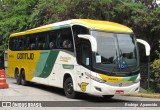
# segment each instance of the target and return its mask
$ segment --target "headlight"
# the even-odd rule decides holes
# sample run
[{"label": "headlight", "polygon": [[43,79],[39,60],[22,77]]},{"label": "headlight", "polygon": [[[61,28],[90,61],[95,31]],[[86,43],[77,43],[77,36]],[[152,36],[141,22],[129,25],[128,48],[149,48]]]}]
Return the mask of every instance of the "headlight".
[{"label": "headlight", "polygon": [[105,83],[107,81],[104,81],[104,80],[91,75],[87,73],[85,73],[87,76],[96,81],[101,83]]},{"label": "headlight", "polygon": [[141,80],[139,79],[136,79],[136,80],[132,82],[137,83]]},{"label": "headlight", "polygon": [[132,82],[137,83],[141,80],[141,78],[140,74],[137,79],[134,81]]}]

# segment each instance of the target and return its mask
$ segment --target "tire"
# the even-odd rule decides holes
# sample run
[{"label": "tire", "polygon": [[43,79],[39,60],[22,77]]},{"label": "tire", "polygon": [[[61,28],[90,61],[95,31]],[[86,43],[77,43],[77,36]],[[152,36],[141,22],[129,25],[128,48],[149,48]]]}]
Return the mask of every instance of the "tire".
[{"label": "tire", "polygon": [[65,80],[64,85],[64,90],[66,97],[74,99],[72,98],[76,98],[77,94],[78,93],[74,91],[72,78],[70,77],[69,77]]},{"label": "tire", "polygon": [[104,95],[103,98],[106,99],[110,99],[115,96],[113,95]]},{"label": "tire", "polygon": [[27,85],[27,82],[25,76],[25,72],[26,71],[22,70],[21,74],[20,77],[21,75],[20,80],[22,85],[25,86]]},{"label": "tire", "polygon": [[21,80],[20,75],[18,69],[15,70],[15,75],[16,83],[19,85],[21,85],[21,81],[20,78]]}]

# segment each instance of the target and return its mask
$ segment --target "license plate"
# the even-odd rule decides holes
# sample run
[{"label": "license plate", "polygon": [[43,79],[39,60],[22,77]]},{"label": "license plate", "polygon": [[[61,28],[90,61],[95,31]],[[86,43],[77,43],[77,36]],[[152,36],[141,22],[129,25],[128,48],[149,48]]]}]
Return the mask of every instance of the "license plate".
[{"label": "license plate", "polygon": [[124,91],[122,90],[118,90],[114,93],[117,94],[124,94]]}]

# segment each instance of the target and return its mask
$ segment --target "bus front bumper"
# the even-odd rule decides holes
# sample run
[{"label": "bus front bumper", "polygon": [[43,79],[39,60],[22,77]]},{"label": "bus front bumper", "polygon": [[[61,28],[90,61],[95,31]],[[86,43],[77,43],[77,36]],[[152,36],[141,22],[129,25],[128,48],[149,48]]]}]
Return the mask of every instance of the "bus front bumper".
[{"label": "bus front bumper", "polygon": [[139,92],[140,86],[140,81],[136,83],[131,84],[133,85],[125,86],[121,85],[121,83],[119,83],[119,87],[117,86],[112,86],[104,83],[100,83],[93,80],[92,79],[91,93],[88,94],[90,94],[99,96],[108,95],[119,95],[130,94],[134,94]]}]

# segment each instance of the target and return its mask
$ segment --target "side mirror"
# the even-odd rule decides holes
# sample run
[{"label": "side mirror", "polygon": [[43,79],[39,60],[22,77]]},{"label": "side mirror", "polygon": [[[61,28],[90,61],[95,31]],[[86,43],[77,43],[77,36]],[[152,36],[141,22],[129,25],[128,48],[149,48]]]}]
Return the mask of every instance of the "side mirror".
[{"label": "side mirror", "polygon": [[79,33],[78,37],[84,39],[86,39],[90,41],[92,50],[93,52],[97,52],[97,42],[95,38],[93,36],[89,35],[80,35]]},{"label": "side mirror", "polygon": [[146,52],[146,56],[149,56],[150,54],[150,48],[151,50],[149,43],[148,43],[145,41],[141,39],[137,39],[137,43],[138,42],[144,45],[145,47]]}]

